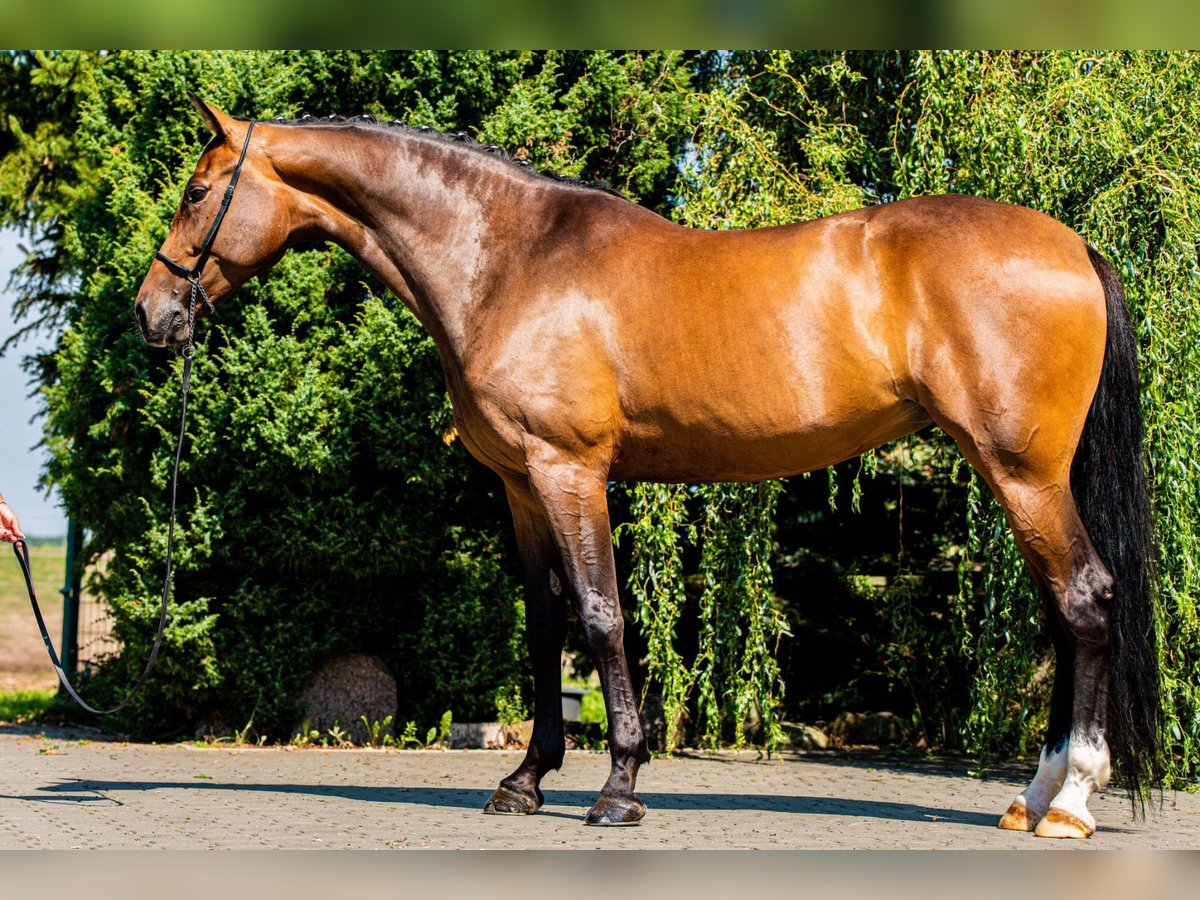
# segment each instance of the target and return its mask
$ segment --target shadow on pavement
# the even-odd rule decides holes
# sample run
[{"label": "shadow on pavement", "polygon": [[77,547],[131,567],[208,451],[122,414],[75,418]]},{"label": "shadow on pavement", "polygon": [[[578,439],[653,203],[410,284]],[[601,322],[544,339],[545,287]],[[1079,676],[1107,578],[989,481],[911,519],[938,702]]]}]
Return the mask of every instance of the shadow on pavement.
[{"label": "shadow on pavement", "polygon": [[[888,752],[865,750],[832,750],[798,752],[786,751],[778,755],[779,760],[791,762],[808,761],[830,766],[905,774],[933,775],[954,778],[975,778],[1023,786],[1031,780],[1036,770],[1036,760],[1030,763],[1011,760],[1002,760],[985,764],[965,756],[954,755],[940,756],[923,753],[898,751]],[[726,752],[710,753],[700,750],[682,750],[671,755],[678,758],[700,760],[718,764],[737,765],[762,765],[763,761],[751,750],[738,754]]]},{"label": "shadow on pavement", "polygon": [[[210,781],[118,781],[89,779],[64,781],[38,789],[36,793],[18,796],[0,794],[0,799],[58,803],[102,803],[124,805],[110,794],[164,790],[258,792],[284,796],[299,795],[363,802],[377,802],[481,810],[491,791],[462,788],[415,788],[344,785],[223,783]],[[677,793],[638,792],[651,810],[672,811],[757,811],[790,814],[882,819],[917,822],[938,822],[994,828],[999,817],[992,814],[866,799],[763,794]],[[579,807],[581,817],[597,796],[589,791],[546,791],[546,807]],[[575,818],[566,813],[544,808],[540,815]]]}]

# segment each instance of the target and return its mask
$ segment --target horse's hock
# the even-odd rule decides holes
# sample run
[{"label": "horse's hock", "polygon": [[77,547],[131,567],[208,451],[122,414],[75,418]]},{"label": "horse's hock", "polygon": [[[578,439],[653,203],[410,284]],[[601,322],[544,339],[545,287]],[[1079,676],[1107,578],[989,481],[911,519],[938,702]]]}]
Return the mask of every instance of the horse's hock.
[{"label": "horse's hock", "polygon": [[302,712],[294,731],[299,731],[307,721],[307,727],[323,733],[337,726],[357,742],[363,743],[369,738],[361,717],[372,723],[381,722],[389,716],[394,716],[397,708],[397,688],[395,679],[380,660],[364,655],[352,654],[331,658],[316,671],[298,699]]}]

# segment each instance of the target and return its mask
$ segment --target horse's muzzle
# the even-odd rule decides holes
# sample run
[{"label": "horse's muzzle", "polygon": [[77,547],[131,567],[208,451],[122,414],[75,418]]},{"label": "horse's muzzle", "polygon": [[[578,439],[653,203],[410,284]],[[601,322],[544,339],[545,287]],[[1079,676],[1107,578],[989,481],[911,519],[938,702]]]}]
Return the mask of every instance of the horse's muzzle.
[{"label": "horse's muzzle", "polygon": [[135,314],[139,330],[144,340],[149,344],[156,347],[177,346],[185,343],[187,326],[183,312],[166,304],[160,304],[167,307],[156,315],[146,300],[140,300],[135,303]]}]

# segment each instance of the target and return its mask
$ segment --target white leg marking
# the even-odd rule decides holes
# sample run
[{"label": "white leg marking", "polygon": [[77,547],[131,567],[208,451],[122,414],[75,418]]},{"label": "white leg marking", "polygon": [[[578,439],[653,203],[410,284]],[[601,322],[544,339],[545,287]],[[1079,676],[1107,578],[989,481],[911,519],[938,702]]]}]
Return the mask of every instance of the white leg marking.
[{"label": "white leg marking", "polygon": [[1064,784],[1051,803],[1051,808],[1061,810],[1076,817],[1091,829],[1095,829],[1095,819],[1087,807],[1087,803],[1093,793],[1107,785],[1111,775],[1110,753],[1103,737],[1089,739],[1086,735],[1072,734],[1068,747],[1068,767]]},{"label": "white leg marking", "polygon": [[1054,798],[1062,789],[1068,774],[1068,745],[1062,742],[1056,751],[1044,745],[1041,752],[1038,769],[1033,780],[1027,788],[1016,798],[1015,802],[1024,805],[1034,823],[1048,811]]}]

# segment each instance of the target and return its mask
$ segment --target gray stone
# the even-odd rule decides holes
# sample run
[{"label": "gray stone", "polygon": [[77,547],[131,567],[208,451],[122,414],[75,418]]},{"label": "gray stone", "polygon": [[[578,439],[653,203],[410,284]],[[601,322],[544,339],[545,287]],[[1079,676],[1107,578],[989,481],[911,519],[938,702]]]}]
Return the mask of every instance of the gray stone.
[{"label": "gray stone", "polygon": [[[351,654],[332,658],[319,668],[302,693],[299,701],[303,712],[293,731],[297,734],[306,720],[309,728],[324,734],[336,725],[358,743],[366,743],[368,736],[360,717],[365,716],[372,723],[381,722],[397,712],[397,688],[395,679],[380,660],[360,654]],[[390,728],[379,737],[394,730]]]},{"label": "gray stone", "polygon": [[800,723],[793,723],[783,722],[783,727],[788,737],[790,747],[795,750],[823,750],[829,746],[829,737],[820,729],[811,725]]},{"label": "gray stone", "polygon": [[893,713],[887,711],[871,713],[841,712],[829,728],[830,737],[835,746],[886,746],[904,743],[906,739],[905,728],[900,719]]},{"label": "gray stone", "polygon": [[579,721],[582,708],[582,700],[589,693],[589,689],[570,686],[563,686],[561,689],[563,717],[565,721]]}]

